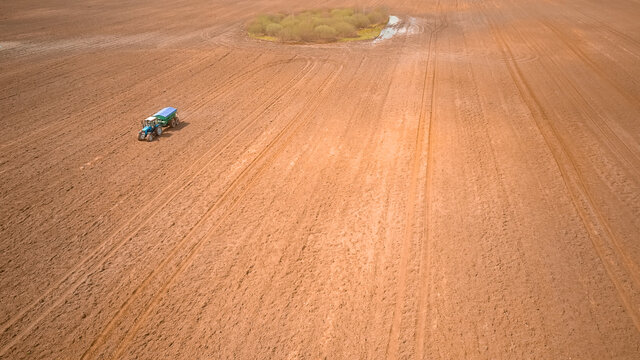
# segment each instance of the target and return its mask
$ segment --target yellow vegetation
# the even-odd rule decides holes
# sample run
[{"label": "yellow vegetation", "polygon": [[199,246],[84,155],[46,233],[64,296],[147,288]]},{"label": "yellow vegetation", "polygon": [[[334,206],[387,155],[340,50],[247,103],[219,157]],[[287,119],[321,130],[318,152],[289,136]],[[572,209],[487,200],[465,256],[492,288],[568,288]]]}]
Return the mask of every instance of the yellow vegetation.
[{"label": "yellow vegetation", "polygon": [[295,14],[270,14],[260,15],[247,25],[247,31],[250,37],[263,40],[296,43],[308,42],[312,43],[342,41],[367,40],[377,37],[388,21],[388,11],[384,8],[378,8],[367,11],[361,11],[350,8],[341,8],[339,9],[326,9],[306,11]]}]

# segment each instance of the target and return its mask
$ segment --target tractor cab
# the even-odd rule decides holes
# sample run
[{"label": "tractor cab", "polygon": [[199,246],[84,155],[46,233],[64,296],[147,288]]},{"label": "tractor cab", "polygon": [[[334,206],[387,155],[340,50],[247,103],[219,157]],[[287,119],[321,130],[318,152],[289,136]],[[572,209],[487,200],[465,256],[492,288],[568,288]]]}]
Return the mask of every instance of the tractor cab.
[{"label": "tractor cab", "polygon": [[144,127],[148,126],[153,128],[157,123],[157,118],[156,120],[155,116],[152,116],[147,118],[142,121],[142,126]]}]

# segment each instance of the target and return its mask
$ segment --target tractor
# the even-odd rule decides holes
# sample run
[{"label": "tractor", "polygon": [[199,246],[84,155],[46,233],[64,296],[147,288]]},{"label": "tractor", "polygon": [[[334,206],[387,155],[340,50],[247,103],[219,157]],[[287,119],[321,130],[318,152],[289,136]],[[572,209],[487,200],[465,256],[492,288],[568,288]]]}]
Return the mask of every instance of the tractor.
[{"label": "tractor", "polygon": [[172,107],[166,107],[159,111],[155,114],[147,118],[142,121],[142,130],[138,134],[138,140],[142,141],[146,139],[149,142],[153,141],[154,137],[162,135],[163,128],[168,126],[174,128],[179,124],[179,118],[177,114],[177,109]]}]

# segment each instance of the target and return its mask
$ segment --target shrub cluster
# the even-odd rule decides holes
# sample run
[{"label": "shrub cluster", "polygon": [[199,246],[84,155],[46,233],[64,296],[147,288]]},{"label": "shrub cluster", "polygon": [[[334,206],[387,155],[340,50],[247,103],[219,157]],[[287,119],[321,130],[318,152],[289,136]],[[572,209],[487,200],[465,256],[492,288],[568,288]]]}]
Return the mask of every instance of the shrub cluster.
[{"label": "shrub cluster", "polygon": [[368,11],[358,11],[351,8],[341,8],[339,9],[327,9],[307,11],[295,14],[275,14],[261,15],[248,24],[247,29],[250,35],[257,37],[270,36],[284,42],[330,42],[345,38],[358,38],[358,30],[383,24],[388,21],[388,11],[384,8],[378,8]]}]

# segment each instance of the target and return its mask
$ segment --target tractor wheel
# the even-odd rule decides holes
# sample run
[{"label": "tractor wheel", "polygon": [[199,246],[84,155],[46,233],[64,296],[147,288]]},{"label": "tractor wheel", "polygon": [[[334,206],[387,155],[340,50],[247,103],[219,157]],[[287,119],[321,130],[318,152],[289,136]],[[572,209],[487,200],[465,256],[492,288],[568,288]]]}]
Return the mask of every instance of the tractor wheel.
[{"label": "tractor wheel", "polygon": [[143,141],[145,137],[145,133],[143,132],[139,132],[138,136],[138,140],[141,141]]},{"label": "tractor wheel", "polygon": [[153,137],[154,139],[153,133],[149,133],[147,137],[147,141],[149,142],[153,141]]},{"label": "tractor wheel", "polygon": [[156,128],[156,132],[159,137],[162,134],[162,130],[163,131],[161,126],[160,126]]},{"label": "tractor wheel", "polygon": [[179,118],[177,115],[174,117],[175,121],[175,126],[177,126],[180,122]]},{"label": "tractor wheel", "polygon": [[177,124],[176,118],[174,117],[170,122],[169,126],[172,128],[175,128]]}]

